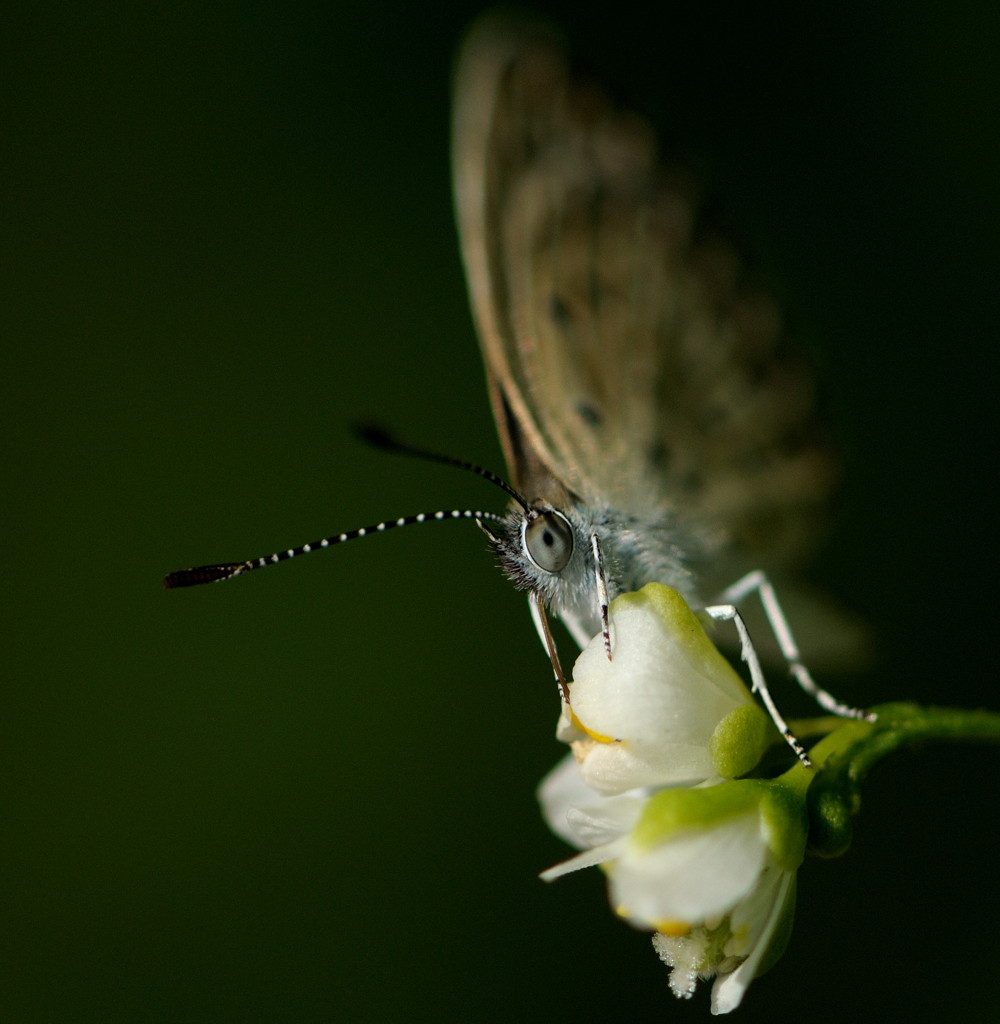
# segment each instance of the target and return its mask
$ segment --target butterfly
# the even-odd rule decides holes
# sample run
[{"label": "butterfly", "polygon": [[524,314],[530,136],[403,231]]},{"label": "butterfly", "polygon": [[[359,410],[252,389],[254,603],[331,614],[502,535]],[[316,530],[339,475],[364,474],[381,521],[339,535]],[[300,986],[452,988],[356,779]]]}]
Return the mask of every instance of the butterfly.
[{"label": "butterfly", "polygon": [[[814,386],[805,366],[786,341],[777,303],[753,284],[739,255],[700,212],[697,185],[684,169],[659,160],[655,135],[646,120],[616,106],[595,84],[574,75],[559,37],[544,25],[488,14],[471,29],[457,61],[453,124],[454,196],[468,286],[485,361],[490,399],[514,486],[529,499],[530,512],[515,506],[501,528],[483,525],[507,575],[530,593],[537,621],[550,609],[561,617],[581,646],[603,629],[607,638],[607,599],[653,580],[669,584],[697,607],[740,577],[774,595],[759,567],[782,571],[803,555],[837,476],[837,464],[814,410]],[[831,710],[848,710],[830,698]]]},{"label": "butterfly", "polygon": [[[756,589],[794,674],[832,711],[854,714],[812,683],[762,566],[781,571],[797,562],[837,476],[836,462],[815,416],[812,380],[786,341],[780,311],[771,296],[754,285],[739,255],[703,215],[697,184],[683,168],[660,159],[653,129],[640,116],[617,107],[600,88],[574,73],[560,39],[548,26],[523,18],[491,12],[474,24],[460,50],[454,84],[452,159],[455,210],[472,309],[485,361],[489,395],[510,474],[510,485],[484,470],[431,454],[431,458],[472,468],[506,489],[513,499],[506,516],[470,511],[400,518],[248,562],[199,567],[167,576],[168,587],[213,581],[362,535],[431,518],[472,518],[482,527],[507,576],[529,595],[532,613],[566,700],[570,697],[546,613],[558,615],[581,646],[601,632],[609,657],[613,656],[607,606],[612,598],[655,580],[673,587],[698,608],[721,592],[727,607]],[[369,430],[368,440],[403,453],[429,455]]]}]

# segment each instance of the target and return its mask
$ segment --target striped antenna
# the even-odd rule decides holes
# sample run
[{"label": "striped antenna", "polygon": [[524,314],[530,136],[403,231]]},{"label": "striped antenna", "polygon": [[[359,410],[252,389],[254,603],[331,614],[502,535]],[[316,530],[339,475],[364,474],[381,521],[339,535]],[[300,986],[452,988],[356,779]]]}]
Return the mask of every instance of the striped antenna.
[{"label": "striped antenna", "polygon": [[525,513],[531,516],[533,511],[529,503],[521,494],[502,478],[496,474],[476,464],[400,442],[379,425],[373,424],[355,424],[354,431],[359,438],[372,446],[388,452],[451,466],[475,473],[492,483],[504,491],[519,504]]},{"label": "striped antenna", "polygon": [[[337,534],[323,539],[254,559],[238,562],[212,564],[175,571],[167,575],[162,582],[165,588],[172,589],[222,581],[244,573],[361,537],[412,524],[450,519],[471,519],[481,524],[487,521],[502,523],[505,517],[492,513],[470,510],[451,510],[432,513],[420,513]],[[373,425],[364,425],[354,428],[359,437],[371,445],[390,452],[453,466],[475,473],[502,489],[520,505],[531,518],[534,512],[526,500],[511,485],[495,474],[477,465],[398,442],[381,428]]]},{"label": "striped antenna", "polygon": [[453,510],[411,515],[342,533],[266,556],[241,562],[212,564],[176,571],[169,574],[163,580],[164,588],[173,589],[226,580],[247,572],[361,537],[412,524],[450,519],[472,519],[478,521],[488,520],[502,523],[503,517],[496,514],[470,510]]}]

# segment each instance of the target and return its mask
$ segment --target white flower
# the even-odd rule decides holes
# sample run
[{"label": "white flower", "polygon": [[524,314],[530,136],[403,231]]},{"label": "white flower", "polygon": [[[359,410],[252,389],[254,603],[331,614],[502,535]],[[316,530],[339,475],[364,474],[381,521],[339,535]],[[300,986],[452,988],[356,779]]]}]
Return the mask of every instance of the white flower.
[{"label": "white flower", "polygon": [[600,636],[594,638],[577,660],[570,689],[570,706],[564,706],[557,736],[572,746],[583,782],[599,794],[617,795],[639,787],[690,785],[743,775],[755,765],[770,739],[771,725],[735,671],[712,644],[697,617],[674,590],[654,582],[636,593],[621,595],[609,609],[615,656],[609,662]]},{"label": "white flower", "polygon": [[671,970],[671,987],[678,996],[691,996],[698,980],[716,977],[712,999],[713,1013],[729,1012],[739,1004],[749,982],[776,957],[791,920],[795,872],[803,856],[806,830],[803,795],[809,779],[801,765],[780,780],[731,780],[753,769],[774,733],[769,722],[729,663],[716,651],[697,618],[675,591],[652,583],[639,592],[618,597],[610,608],[614,658],[609,662],[599,635],[578,658],[557,734],[573,751],[542,782],[538,796],[551,829],[582,852],[542,874],[546,881],[591,865],[604,865],[614,911],[638,927],[654,930],[654,947]]},{"label": "white flower", "polygon": [[617,913],[639,927],[654,929],[654,947],[671,970],[670,986],[678,997],[690,997],[698,980],[717,976],[712,995],[712,1013],[726,1013],[738,1006],[749,983],[779,955],[791,923],[795,874],[805,850],[804,771],[788,780],[741,780],[704,788],[663,790],[645,799],[633,794],[599,800],[589,807],[573,807],[569,816],[576,837],[599,839],[600,843],[542,874],[546,881],[593,864],[603,864],[608,874],[611,902]]}]

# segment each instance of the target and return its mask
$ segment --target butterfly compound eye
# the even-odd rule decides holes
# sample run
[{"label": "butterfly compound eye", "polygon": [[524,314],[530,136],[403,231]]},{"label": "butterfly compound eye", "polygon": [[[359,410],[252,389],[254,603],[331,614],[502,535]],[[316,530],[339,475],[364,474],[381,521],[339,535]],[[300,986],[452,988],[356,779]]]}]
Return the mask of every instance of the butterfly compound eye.
[{"label": "butterfly compound eye", "polygon": [[564,516],[557,512],[547,512],[528,522],[524,530],[524,544],[527,555],[535,565],[544,571],[552,573],[560,572],[568,563],[573,553],[574,541],[572,528]]}]

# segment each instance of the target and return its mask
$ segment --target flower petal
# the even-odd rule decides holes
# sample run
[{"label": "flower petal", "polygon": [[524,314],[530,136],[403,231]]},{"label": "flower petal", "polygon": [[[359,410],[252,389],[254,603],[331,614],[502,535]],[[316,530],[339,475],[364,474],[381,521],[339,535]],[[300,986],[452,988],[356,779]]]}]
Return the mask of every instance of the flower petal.
[{"label": "flower petal", "polygon": [[568,821],[568,813],[571,807],[594,802],[596,792],[583,782],[579,766],[573,754],[569,753],[544,777],[537,791],[537,797],[541,805],[544,818],[550,830],[570,845],[581,849],[586,845],[580,841]]},{"label": "flower petal", "polygon": [[785,917],[794,889],[795,876],[793,872],[778,871],[772,897],[773,901],[770,911],[759,928],[755,943],[744,961],[733,971],[718,978],[713,987],[711,1001],[711,1012],[715,1015],[731,1012],[739,1006],[750,983],[757,975],[777,929]]},{"label": "flower petal", "polygon": [[567,874],[589,867],[601,864],[619,857],[627,844],[627,838],[623,836],[612,841],[581,852],[575,856],[552,867],[540,873],[539,877],[544,881],[552,881]]},{"label": "flower petal", "polygon": [[576,806],[570,808],[567,815],[569,827],[584,846],[591,847],[610,841],[631,832],[641,816],[648,801],[648,797],[636,794],[623,794],[615,797],[606,798],[582,807]]},{"label": "flower petal", "polygon": [[[753,705],[753,699],[735,671],[710,642],[700,622],[676,592],[659,584],[649,584],[638,593],[619,596],[611,605],[610,615],[615,642],[614,659],[608,661],[601,636],[595,637],[576,662],[571,690],[572,711],[579,728],[568,728],[574,723],[562,722],[561,738],[572,739],[584,782],[601,793],[614,794],[641,786],[690,785],[719,778],[710,747],[719,724],[738,708]],[[755,763],[762,749],[748,752],[749,764]]]},{"label": "flower petal", "polygon": [[764,866],[767,850],[762,837],[758,814],[754,811],[727,820],[712,828],[685,832],[650,850],[637,850],[631,845],[617,865],[611,880],[613,904],[631,919],[655,927],[660,921],[683,922],[693,925],[727,913],[752,890]]}]

